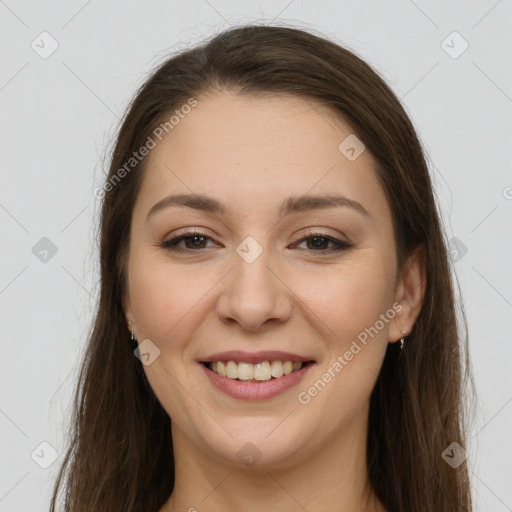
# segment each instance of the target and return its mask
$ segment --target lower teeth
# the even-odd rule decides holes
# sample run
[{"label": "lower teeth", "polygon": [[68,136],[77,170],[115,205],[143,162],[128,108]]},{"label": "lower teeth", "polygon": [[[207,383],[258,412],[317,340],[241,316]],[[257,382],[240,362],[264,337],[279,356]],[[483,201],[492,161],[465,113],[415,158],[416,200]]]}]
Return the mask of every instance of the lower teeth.
[{"label": "lower teeth", "polygon": [[[270,379],[261,380],[255,379],[242,379],[238,378],[234,379],[226,376],[226,378],[228,378],[231,380],[236,380],[242,382],[264,382],[281,378],[282,377],[275,377],[271,376]],[[294,373],[295,371],[291,372]],[[285,376],[287,375],[282,375]]]}]

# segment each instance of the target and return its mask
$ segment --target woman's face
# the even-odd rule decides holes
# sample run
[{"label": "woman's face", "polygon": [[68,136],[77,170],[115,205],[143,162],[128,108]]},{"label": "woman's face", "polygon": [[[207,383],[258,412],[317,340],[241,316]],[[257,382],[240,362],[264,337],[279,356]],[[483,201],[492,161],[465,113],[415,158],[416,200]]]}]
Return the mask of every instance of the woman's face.
[{"label": "woman's face", "polygon": [[[219,93],[202,99],[152,150],[132,217],[125,310],[145,354],[144,370],[155,393],[172,420],[175,449],[186,445],[214,459],[244,464],[290,464],[328,447],[344,433],[362,433],[366,427],[369,398],[381,366],[388,342],[398,340],[404,326],[397,302],[401,286],[395,287],[396,257],[390,209],[376,175],[372,156],[358,145],[349,126],[320,104],[286,96],[260,97]],[[178,201],[165,200],[174,195],[184,196]]]}]

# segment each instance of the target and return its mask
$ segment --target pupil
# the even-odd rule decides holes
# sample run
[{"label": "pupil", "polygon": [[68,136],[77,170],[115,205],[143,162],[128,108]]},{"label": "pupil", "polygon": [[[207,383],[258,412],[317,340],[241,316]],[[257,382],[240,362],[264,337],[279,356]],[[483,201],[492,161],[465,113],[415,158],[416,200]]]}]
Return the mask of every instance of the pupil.
[{"label": "pupil", "polygon": [[[193,245],[196,246],[200,245],[202,242],[202,240],[201,240],[203,237],[199,235],[193,235],[190,241],[192,241]],[[196,243],[197,242],[199,243]]]},{"label": "pupil", "polygon": [[313,237],[311,240],[313,246],[317,248],[320,247],[325,244],[325,240],[321,237]]}]

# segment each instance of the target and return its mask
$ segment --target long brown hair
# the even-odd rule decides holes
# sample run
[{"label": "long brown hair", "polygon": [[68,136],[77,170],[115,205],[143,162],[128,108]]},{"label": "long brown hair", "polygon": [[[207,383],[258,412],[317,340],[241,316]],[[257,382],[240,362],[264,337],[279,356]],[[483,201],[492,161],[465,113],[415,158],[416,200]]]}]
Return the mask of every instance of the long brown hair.
[{"label": "long brown hair", "polygon": [[134,357],[122,305],[127,275],[126,270],[131,216],[147,160],[143,159],[119,179],[119,171],[161,123],[192,98],[199,100],[211,91],[233,91],[240,94],[281,93],[319,100],[344,118],[377,161],[376,171],[392,211],[399,270],[411,250],[423,244],[427,251],[426,292],[423,307],[402,352],[397,343],[389,344],[378,380],[371,395],[367,445],[367,460],[370,483],[389,512],[460,512],[473,510],[467,462],[453,469],[441,455],[453,441],[466,448],[466,391],[473,390],[467,348],[467,327],[463,308],[456,308],[455,288],[445,238],[423,149],[412,124],[400,102],[385,82],[369,65],[351,51],[312,32],[281,26],[246,25],[222,32],[203,44],[169,57],[140,87],[124,118],[115,143],[102,204],[99,236],[100,262],[100,299],[79,376],[69,434],[69,445],[55,484],[51,506],[54,512],[61,492],[64,509],[69,512],[157,512],[169,497],[174,485],[174,468],[170,420],[149,385],[139,360]]}]

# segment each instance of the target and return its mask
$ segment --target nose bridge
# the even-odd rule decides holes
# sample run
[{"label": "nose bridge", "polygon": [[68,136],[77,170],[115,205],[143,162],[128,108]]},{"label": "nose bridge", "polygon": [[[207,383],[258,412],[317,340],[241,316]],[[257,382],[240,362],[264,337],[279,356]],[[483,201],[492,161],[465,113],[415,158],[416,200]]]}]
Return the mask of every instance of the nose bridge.
[{"label": "nose bridge", "polygon": [[248,236],[236,247],[233,256],[233,270],[228,277],[218,308],[219,316],[224,320],[230,319],[236,321],[244,328],[254,330],[270,319],[285,320],[291,312],[291,302],[286,288],[270,269],[272,265],[272,258],[269,250],[261,245],[255,238]]}]

